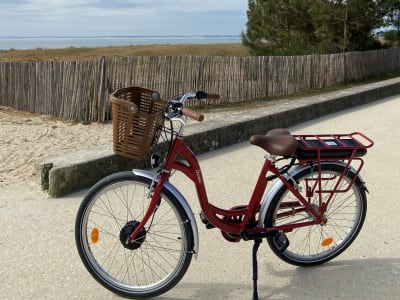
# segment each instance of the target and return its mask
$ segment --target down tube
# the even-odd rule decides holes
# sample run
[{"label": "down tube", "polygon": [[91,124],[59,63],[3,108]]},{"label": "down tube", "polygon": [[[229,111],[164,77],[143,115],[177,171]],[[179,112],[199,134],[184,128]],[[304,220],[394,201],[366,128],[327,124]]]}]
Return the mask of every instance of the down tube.
[{"label": "down tube", "polygon": [[[196,157],[190,148],[177,139],[175,139],[176,144],[173,145],[173,151],[171,151],[171,155],[166,165],[166,171],[168,172],[174,169],[183,172],[186,176],[192,180],[195,185],[201,209],[210,223],[223,231],[238,234],[241,232],[240,224],[228,224],[216,216],[221,214],[221,216],[228,215],[230,212],[217,207],[209,203],[201,170]],[[178,161],[174,158],[178,155],[185,159],[187,163]]]}]

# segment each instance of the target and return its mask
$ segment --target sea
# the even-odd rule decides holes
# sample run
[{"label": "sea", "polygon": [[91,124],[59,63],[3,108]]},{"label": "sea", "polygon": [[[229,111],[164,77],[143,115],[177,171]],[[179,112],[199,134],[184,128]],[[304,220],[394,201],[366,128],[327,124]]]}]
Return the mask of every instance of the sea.
[{"label": "sea", "polygon": [[0,36],[0,50],[17,50],[40,49],[55,49],[76,47],[74,48],[87,47],[91,48],[96,47],[121,46],[140,45],[160,45],[197,44],[231,43],[241,43],[241,37],[238,35],[200,35],[182,36],[176,35],[178,36],[26,36],[22,37],[16,36]]}]

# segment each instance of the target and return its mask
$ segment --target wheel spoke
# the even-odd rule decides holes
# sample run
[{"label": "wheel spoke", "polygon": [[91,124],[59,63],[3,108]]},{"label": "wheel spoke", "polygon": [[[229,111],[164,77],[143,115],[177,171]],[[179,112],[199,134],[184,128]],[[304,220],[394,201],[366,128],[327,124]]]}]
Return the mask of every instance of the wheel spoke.
[{"label": "wheel spoke", "polygon": [[[324,215],[326,223],[296,227],[285,234],[291,244],[284,252],[280,252],[270,240],[269,244],[272,249],[282,259],[292,264],[299,265],[313,265],[325,262],[337,256],[353,242],[362,226],[365,217],[366,207],[366,199],[365,192],[360,188],[361,184],[358,177],[348,190],[344,191],[353,180],[354,173],[349,172],[342,178],[343,166],[336,164],[322,164],[322,177],[321,191],[316,181],[316,173],[310,178],[310,170],[304,169],[294,176],[303,193],[307,192],[307,187],[317,187],[317,191],[312,197],[308,198],[309,203],[318,213],[320,202],[324,203],[330,197],[328,208]],[[266,222],[266,227],[279,226],[301,225],[314,220],[313,214],[304,211],[292,210],[283,203],[296,203],[297,198],[283,186],[276,194],[267,213]],[[340,191],[332,195],[328,192],[336,189]]]},{"label": "wheel spoke", "polygon": [[[187,270],[192,256],[193,234],[185,212],[176,199],[168,197],[162,193],[159,203],[152,217],[137,236],[134,243],[126,244],[126,239],[137,227],[146,212],[150,200],[147,196],[150,180],[142,177],[137,177],[130,172],[126,172],[121,175],[113,175],[112,180],[106,180],[86,196],[78,212],[76,234],[77,245],[81,257],[89,271],[94,276],[107,288],[122,295],[129,297],[152,297],[164,292],[176,284]],[[90,236],[95,229],[96,239]]]}]

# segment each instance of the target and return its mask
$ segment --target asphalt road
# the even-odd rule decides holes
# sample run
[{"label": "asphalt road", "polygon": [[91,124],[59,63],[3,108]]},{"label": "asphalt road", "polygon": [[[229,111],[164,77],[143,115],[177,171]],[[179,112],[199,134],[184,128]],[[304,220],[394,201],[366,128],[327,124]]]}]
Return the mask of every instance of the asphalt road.
[{"label": "asphalt road", "polygon": [[[364,133],[375,141],[375,145],[367,153],[362,174],[369,190],[367,218],[359,237],[346,251],[334,260],[319,267],[309,268],[294,267],[281,261],[269,250],[267,243],[263,243],[259,251],[259,295],[261,299],[399,299],[400,273],[400,231],[397,222],[400,209],[399,193],[400,145],[400,96],[389,98],[364,106],[334,114],[289,128],[294,133],[343,133],[359,131]],[[76,212],[85,191],[57,199],[49,198],[28,184],[4,189],[0,193],[0,299],[119,299],[91,278],[78,257],[74,239],[74,224]],[[251,254],[252,242],[228,243],[217,229],[206,230],[198,219],[200,239],[200,252],[197,260],[193,261],[183,280],[173,289],[157,299],[251,299],[252,291]],[[263,160],[263,150],[246,142],[199,156],[211,203],[226,208],[247,203]],[[182,175],[176,174],[171,180],[181,190],[197,215],[200,210],[197,204],[194,188]]]}]

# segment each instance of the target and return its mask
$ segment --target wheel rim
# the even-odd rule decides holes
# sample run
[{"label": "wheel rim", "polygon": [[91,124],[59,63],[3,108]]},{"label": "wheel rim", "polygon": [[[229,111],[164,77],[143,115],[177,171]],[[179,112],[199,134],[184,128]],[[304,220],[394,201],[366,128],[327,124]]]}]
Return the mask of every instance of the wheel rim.
[{"label": "wheel rim", "polygon": [[[298,228],[285,234],[291,243],[282,255],[294,261],[302,263],[324,261],[328,260],[332,256],[336,256],[347,247],[357,234],[362,223],[363,219],[362,214],[366,212],[363,211],[362,197],[355,183],[347,192],[335,194],[330,202],[325,214],[326,220],[326,224],[319,224]],[[289,213],[294,208],[282,208],[282,202],[291,203],[297,200],[290,192],[284,192],[287,194],[282,195],[281,202],[277,206],[274,216],[274,226],[293,224],[313,220],[313,216],[306,212],[302,212],[294,214]],[[323,176],[330,179],[323,182],[323,189],[332,189],[337,183],[341,173],[333,170],[324,170]],[[300,190],[305,191],[306,189],[305,179],[309,176],[309,174],[298,179]],[[347,176],[341,180],[338,188],[345,188],[350,183],[351,178]],[[311,200],[311,206],[318,207],[318,197],[314,196]]]},{"label": "wheel rim", "polygon": [[130,248],[123,245],[121,239],[122,234],[128,227],[137,225],[145,213],[149,201],[146,195],[148,191],[148,184],[128,181],[121,181],[108,186],[94,195],[83,216],[81,230],[81,239],[87,261],[95,273],[105,281],[117,290],[124,292],[143,293],[147,294],[153,290],[158,291],[170,284],[180,270],[187,254],[186,241],[184,225],[176,208],[167,197],[162,196],[157,211],[152,217],[150,223],[141,234],[140,245]]}]

